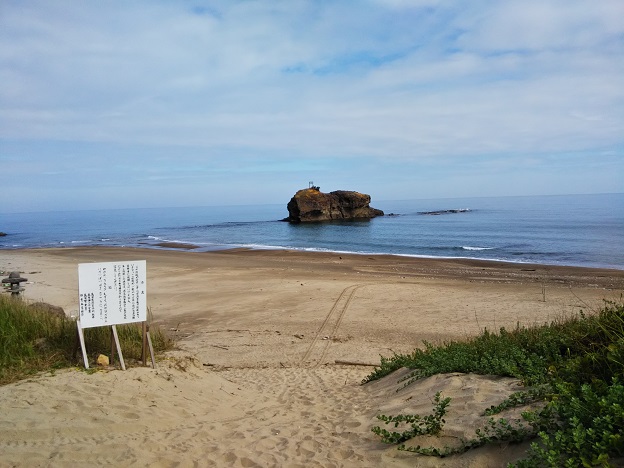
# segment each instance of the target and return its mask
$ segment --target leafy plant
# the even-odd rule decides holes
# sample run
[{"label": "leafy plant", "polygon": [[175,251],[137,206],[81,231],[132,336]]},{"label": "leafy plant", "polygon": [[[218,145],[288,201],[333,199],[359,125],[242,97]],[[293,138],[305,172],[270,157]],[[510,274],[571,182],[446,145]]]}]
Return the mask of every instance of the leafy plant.
[{"label": "leafy plant", "polygon": [[527,459],[518,463],[518,467],[544,466],[548,467],[575,466],[608,466],[610,457],[624,457],[624,386],[615,376],[609,384],[602,381],[596,381],[592,384],[584,384],[579,387],[569,383],[561,382],[556,385],[557,394],[541,412],[529,413],[524,416],[538,432],[540,441],[532,444]]},{"label": "leafy plant", "polygon": [[551,389],[550,385],[543,385],[535,388],[530,388],[525,391],[521,391],[513,393],[498,405],[492,406],[484,411],[484,415],[489,416],[497,414],[508,409],[526,405],[533,402],[543,400]]},{"label": "leafy plant", "polygon": [[391,432],[378,426],[372,428],[372,432],[381,437],[383,442],[391,444],[404,442],[418,435],[425,435],[423,434],[435,435],[439,434],[445,422],[443,417],[446,413],[451,399],[447,398],[441,399],[441,393],[437,392],[434,398],[435,405],[434,410],[431,414],[423,417],[416,415],[401,415],[393,416],[379,415],[378,419],[385,422],[385,424],[394,424],[395,428],[402,424],[409,424],[411,428],[400,432]]},{"label": "leafy plant", "polygon": [[496,441],[520,442],[533,434],[532,430],[518,423],[514,424],[503,418],[497,420],[490,418],[487,425],[481,429],[476,429],[476,437],[469,440],[462,440],[459,446],[455,447],[446,446],[443,448],[415,446],[407,446],[403,443],[416,436],[423,435],[439,435],[445,422],[443,418],[451,401],[450,396],[441,400],[441,393],[437,392],[434,399],[435,404],[433,412],[427,416],[413,415],[401,415],[393,416],[379,415],[378,419],[388,424],[394,424],[395,428],[402,424],[409,424],[411,428],[401,432],[389,431],[378,426],[372,428],[372,432],[381,437],[382,442],[390,444],[399,444],[398,450],[412,452],[430,456],[444,457],[453,454],[457,454]]}]

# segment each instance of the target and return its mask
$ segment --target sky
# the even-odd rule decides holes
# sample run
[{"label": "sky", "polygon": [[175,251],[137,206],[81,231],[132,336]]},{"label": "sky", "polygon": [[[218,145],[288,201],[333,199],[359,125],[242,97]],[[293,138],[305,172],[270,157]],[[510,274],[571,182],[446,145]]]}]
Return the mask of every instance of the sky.
[{"label": "sky", "polygon": [[286,203],[295,192],[312,182],[324,191],[355,190],[381,200],[624,192],[624,2],[620,0],[497,0],[493,1],[397,0],[333,0],[97,1],[1,0],[0,13],[0,212]]}]

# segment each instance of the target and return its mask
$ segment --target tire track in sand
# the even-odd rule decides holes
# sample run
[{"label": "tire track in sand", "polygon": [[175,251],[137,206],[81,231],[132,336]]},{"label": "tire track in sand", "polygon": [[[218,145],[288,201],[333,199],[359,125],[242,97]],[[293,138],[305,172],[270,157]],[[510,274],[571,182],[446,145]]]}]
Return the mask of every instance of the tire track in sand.
[{"label": "tire track in sand", "polygon": [[333,337],[338,329],[351,302],[357,290],[363,286],[360,284],[356,284],[347,287],[343,290],[325,318],[317,332],[312,342],[306,351],[300,362],[301,368],[307,366],[312,368],[316,368],[321,365]]}]

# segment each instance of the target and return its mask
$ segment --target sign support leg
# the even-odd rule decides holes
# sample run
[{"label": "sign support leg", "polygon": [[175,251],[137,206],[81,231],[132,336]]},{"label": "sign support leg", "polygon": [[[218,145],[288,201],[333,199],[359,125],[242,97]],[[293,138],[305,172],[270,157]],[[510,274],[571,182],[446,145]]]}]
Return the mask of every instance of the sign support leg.
[{"label": "sign support leg", "polygon": [[110,338],[111,348],[111,353],[110,364],[113,365],[115,356],[115,345],[116,345],[113,331],[111,326],[111,334]]},{"label": "sign support leg", "polygon": [[77,353],[80,346],[79,330],[80,326],[78,324],[77,327],[74,344],[72,353],[72,357],[73,361],[77,361]]},{"label": "sign support leg", "polygon": [[154,351],[152,343],[149,329],[149,325],[146,325],[146,334],[147,342],[149,346],[150,356],[151,356],[152,368],[156,369],[155,368],[155,360]]},{"label": "sign support leg", "polygon": [[111,327],[112,329],[115,342],[117,348],[117,352],[119,357],[120,363],[122,370],[126,371],[125,363],[123,357],[122,352],[119,341],[117,332],[116,325],[112,325]]},{"label": "sign support leg", "polygon": [[144,367],[146,365],[147,343],[147,322],[143,320],[142,325],[142,363]]},{"label": "sign support leg", "polygon": [[86,350],[83,331],[81,327],[80,320],[75,321],[77,325],[78,337],[82,353],[85,369],[89,369],[89,365]]}]

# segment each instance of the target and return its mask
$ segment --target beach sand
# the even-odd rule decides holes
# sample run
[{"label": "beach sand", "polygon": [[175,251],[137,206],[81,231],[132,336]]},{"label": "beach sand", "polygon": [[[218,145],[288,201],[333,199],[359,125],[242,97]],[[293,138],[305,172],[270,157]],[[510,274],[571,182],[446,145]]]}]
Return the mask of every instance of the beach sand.
[{"label": "beach sand", "polygon": [[379,414],[429,414],[436,391],[452,398],[441,441],[418,441],[423,444],[456,444],[459,437],[471,438],[486,419],[481,412],[521,388],[514,379],[450,373],[431,377],[404,388],[397,381],[403,371],[367,385],[360,383],[382,356],[408,352],[428,341],[434,343],[473,336],[482,331],[549,322],[583,311],[589,313],[600,308],[604,300],[619,300],[624,289],[624,271],[490,262],[289,251],[237,250],[198,253],[185,246],[180,249],[87,248],[0,250],[0,271],[19,271],[27,278],[25,299],[62,306],[68,315],[78,311],[78,263],[133,260],[147,260],[148,304],[154,322],[178,338],[178,349],[159,362],[156,369],[131,367],[126,372],[114,369],[88,374],[76,368],[43,375],[0,388],[0,466],[264,466],[304,467],[501,466],[521,455],[527,444],[486,447],[441,460],[403,452],[384,444],[371,431]]}]

